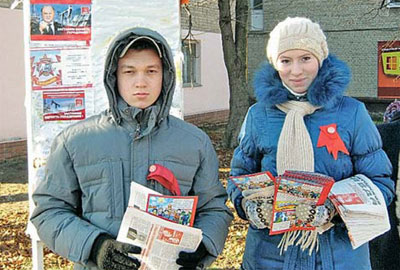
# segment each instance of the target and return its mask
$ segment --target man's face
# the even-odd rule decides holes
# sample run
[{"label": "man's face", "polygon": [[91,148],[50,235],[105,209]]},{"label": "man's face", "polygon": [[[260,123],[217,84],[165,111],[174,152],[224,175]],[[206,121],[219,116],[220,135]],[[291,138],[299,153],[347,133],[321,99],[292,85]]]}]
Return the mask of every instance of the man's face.
[{"label": "man's face", "polygon": [[54,15],[54,11],[52,7],[50,6],[44,6],[42,10],[42,17],[45,22],[50,23],[53,21]]},{"label": "man's face", "polygon": [[157,53],[151,49],[135,50],[130,49],[118,62],[117,77],[118,87],[118,91],[121,97],[131,106],[143,109],[152,105],[158,98],[161,92],[162,86],[163,72],[161,60]]}]

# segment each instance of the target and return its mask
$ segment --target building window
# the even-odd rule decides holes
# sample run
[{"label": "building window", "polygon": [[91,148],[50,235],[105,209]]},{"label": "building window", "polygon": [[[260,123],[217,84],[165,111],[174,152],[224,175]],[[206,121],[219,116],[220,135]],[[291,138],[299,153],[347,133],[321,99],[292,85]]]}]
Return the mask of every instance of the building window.
[{"label": "building window", "polygon": [[263,31],[264,29],[264,21],[263,4],[263,0],[250,0],[250,4],[251,16],[250,20],[251,20],[250,30],[253,31]]},{"label": "building window", "polygon": [[387,0],[387,7],[390,8],[400,8],[400,0]]},{"label": "building window", "polygon": [[201,85],[200,77],[201,73],[200,66],[200,43],[197,41],[189,41],[187,40],[183,42],[182,49],[184,55],[183,68],[183,87],[192,87]]},{"label": "building window", "polygon": [[388,56],[387,59],[387,70],[397,70],[397,57],[395,56]]}]

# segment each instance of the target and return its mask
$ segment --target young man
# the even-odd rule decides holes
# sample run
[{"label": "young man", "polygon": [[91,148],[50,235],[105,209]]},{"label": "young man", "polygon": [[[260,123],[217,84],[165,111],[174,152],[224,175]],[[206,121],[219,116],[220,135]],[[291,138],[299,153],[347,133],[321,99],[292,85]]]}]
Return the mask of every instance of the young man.
[{"label": "young man", "polygon": [[140,262],[129,257],[127,253],[140,253],[140,248],[115,241],[128,202],[130,182],[134,181],[164,194],[172,193],[157,182],[145,180],[151,165],[159,164],[171,170],[178,181],[182,195],[197,195],[199,199],[194,226],[203,230],[203,241],[195,253],[180,253],[177,263],[188,269],[209,265],[222,250],[232,216],[225,204],[227,196],[225,191],[218,179],[218,162],[215,152],[207,135],[197,128],[169,114],[175,83],[174,61],[168,44],[159,34],[148,29],[134,28],[122,33],[111,43],[106,59],[104,81],[111,109],[69,127],[56,137],[48,160],[45,179],[39,185],[32,196],[37,206],[31,218],[42,241],[55,252],[77,263],[74,269],[139,269]]}]

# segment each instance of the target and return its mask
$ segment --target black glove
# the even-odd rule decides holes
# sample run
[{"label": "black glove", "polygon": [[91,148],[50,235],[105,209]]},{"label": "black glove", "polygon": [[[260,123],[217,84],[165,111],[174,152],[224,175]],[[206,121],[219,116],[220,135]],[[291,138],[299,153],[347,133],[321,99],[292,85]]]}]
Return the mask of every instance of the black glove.
[{"label": "black glove", "polygon": [[137,270],[140,266],[140,262],[136,259],[128,256],[128,253],[140,254],[141,248],[137,246],[119,242],[115,240],[109,235],[105,234],[100,234],[96,239],[93,245],[90,256],[91,260],[95,262],[100,269],[105,270],[113,269],[114,270]]},{"label": "black glove", "polygon": [[182,251],[180,252],[177,260],[176,261],[177,264],[183,266],[178,269],[180,270],[195,270],[197,266],[198,267],[203,268],[203,266],[200,262],[208,253],[204,244],[201,242],[199,246],[195,252],[191,253]]}]

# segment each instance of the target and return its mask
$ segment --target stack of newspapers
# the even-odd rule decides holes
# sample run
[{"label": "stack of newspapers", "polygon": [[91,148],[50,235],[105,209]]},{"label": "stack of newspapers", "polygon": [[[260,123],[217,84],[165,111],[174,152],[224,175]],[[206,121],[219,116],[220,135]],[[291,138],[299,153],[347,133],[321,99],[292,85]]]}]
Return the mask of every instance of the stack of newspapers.
[{"label": "stack of newspapers", "polygon": [[160,269],[177,270],[181,267],[175,263],[180,251],[195,252],[202,240],[202,230],[190,226],[193,224],[197,201],[197,197],[193,196],[166,196],[135,182],[131,182],[131,192],[127,208],[123,218],[117,239],[118,241],[135,245],[141,247],[142,251],[140,255],[130,254],[142,261],[139,270],[153,270]]},{"label": "stack of newspapers", "polygon": [[372,181],[363,175],[359,174],[341,181],[336,182],[333,186],[330,192],[329,197],[335,206],[340,216],[344,222],[348,230],[348,233],[353,249],[355,249],[363,244],[384,233],[390,229],[390,226],[387,209],[383,195],[376,185],[372,183]]}]

